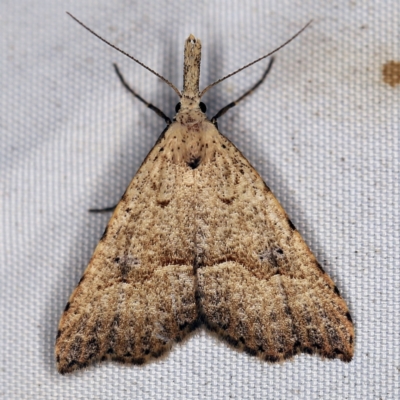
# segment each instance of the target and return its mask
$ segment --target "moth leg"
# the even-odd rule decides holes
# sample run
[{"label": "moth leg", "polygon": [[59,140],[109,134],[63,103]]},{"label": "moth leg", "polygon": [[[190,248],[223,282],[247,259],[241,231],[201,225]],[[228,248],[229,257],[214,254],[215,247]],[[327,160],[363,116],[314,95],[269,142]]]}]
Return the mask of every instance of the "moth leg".
[{"label": "moth leg", "polygon": [[235,106],[246,97],[252,93],[254,91],[263,83],[271,69],[274,61],[274,58],[272,57],[269,63],[260,80],[256,82],[256,84],[247,91],[235,101],[232,102],[221,109],[211,120],[212,123],[215,124],[217,123],[217,119],[224,115],[227,111]]},{"label": "moth leg", "polygon": [[94,213],[101,213],[110,212],[114,211],[117,205],[115,205],[113,206],[101,209],[90,209],[87,211]]},{"label": "moth leg", "polygon": [[157,115],[164,119],[167,125],[171,125],[171,119],[167,116],[158,108],[152,104],[143,99],[142,97],[133,90],[125,80],[117,65],[117,64],[114,63],[113,65],[116,72],[120,80],[123,85],[132,95],[138,99],[143,103],[150,109],[156,112]]}]

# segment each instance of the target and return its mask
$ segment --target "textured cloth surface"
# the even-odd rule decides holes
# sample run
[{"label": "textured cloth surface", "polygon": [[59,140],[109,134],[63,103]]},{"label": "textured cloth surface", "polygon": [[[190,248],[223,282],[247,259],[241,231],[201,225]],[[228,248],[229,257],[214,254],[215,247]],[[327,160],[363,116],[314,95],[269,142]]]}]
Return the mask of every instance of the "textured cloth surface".
[{"label": "textured cloth surface", "polygon": [[[399,109],[400,85],[393,87],[383,83],[382,66],[390,60],[400,61],[399,34],[400,6],[397,0],[383,2],[313,1],[126,1],[85,0],[56,2],[19,0],[0,3],[1,26],[0,157],[1,178],[0,281],[0,399],[226,399],[400,399],[399,150]],[[134,88],[145,98],[171,115],[178,100],[174,92],[156,77],[96,39],[65,14],[68,10],[97,32],[159,72],[181,88],[184,39],[191,33],[203,40],[202,87],[283,43],[312,18],[314,22],[301,36],[277,54],[276,62],[266,82],[251,96],[219,120],[220,131],[236,144],[264,178],[348,303],[356,328],[355,359],[349,364],[302,355],[280,365],[272,365],[236,351],[201,329],[189,339],[178,345],[162,360],[140,367],[104,362],[63,377],[55,371],[54,344],[58,322],[69,295],[79,280],[110,215],[88,213],[88,209],[115,205],[165,125],[162,119],[131,97],[122,87],[111,66],[116,61]],[[259,78],[268,61],[263,62],[216,86],[205,97],[209,117],[240,95]]]}]

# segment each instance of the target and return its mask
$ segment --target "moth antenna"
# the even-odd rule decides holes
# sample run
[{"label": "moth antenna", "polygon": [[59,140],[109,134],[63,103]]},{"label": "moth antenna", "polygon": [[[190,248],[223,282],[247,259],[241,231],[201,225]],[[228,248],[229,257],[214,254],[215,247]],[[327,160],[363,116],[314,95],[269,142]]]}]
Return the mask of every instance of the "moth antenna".
[{"label": "moth antenna", "polygon": [[275,53],[284,47],[292,41],[304,31],[313,21],[314,20],[310,20],[304,27],[288,40],[280,46],[271,52],[247,64],[235,71],[209,85],[201,92],[200,97],[201,97],[211,88],[230,77],[251,66],[268,57]]},{"label": "moth antenna", "polygon": [[75,17],[70,13],[66,12],[68,15],[78,23],[92,34],[102,41],[108,45],[134,61],[155,75],[170,86],[177,94],[180,98],[182,96],[180,91],[168,80],[158,73],[150,68],[140,61],[132,56],[111,43],[106,40],[87,26],[82,22]]}]

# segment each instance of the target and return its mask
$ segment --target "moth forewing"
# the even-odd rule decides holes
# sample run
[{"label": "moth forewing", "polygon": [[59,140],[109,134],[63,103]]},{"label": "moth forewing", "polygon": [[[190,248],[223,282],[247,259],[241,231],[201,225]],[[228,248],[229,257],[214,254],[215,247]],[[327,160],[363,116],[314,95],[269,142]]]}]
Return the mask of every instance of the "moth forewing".
[{"label": "moth forewing", "polygon": [[[215,121],[207,118],[201,99],[199,88],[201,52],[201,42],[191,34],[185,42],[183,92],[179,92],[180,102],[176,116],[148,155],[117,206],[81,280],[71,296],[60,321],[55,350],[58,369],[61,373],[69,372],[105,358],[136,364],[157,358],[201,324],[216,332],[231,345],[270,362],[282,361],[300,352],[316,353],[323,357],[351,361],[354,349],[354,331],[348,308],[335,285],[322,268],[261,177],[235,146],[218,131]],[[123,81],[124,85],[137,97],[136,93]],[[238,100],[252,91],[259,83]]]}]

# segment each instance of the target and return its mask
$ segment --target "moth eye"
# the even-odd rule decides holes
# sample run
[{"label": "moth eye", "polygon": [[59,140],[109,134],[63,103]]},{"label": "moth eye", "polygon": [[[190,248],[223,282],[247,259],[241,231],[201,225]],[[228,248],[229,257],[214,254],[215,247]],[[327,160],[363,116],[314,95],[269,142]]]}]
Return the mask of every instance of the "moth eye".
[{"label": "moth eye", "polygon": [[179,103],[181,102],[177,103],[175,107],[175,111],[178,112],[179,111],[181,107],[181,103]]},{"label": "moth eye", "polygon": [[207,109],[206,105],[202,102],[201,101],[199,105],[202,112],[205,113]]}]

